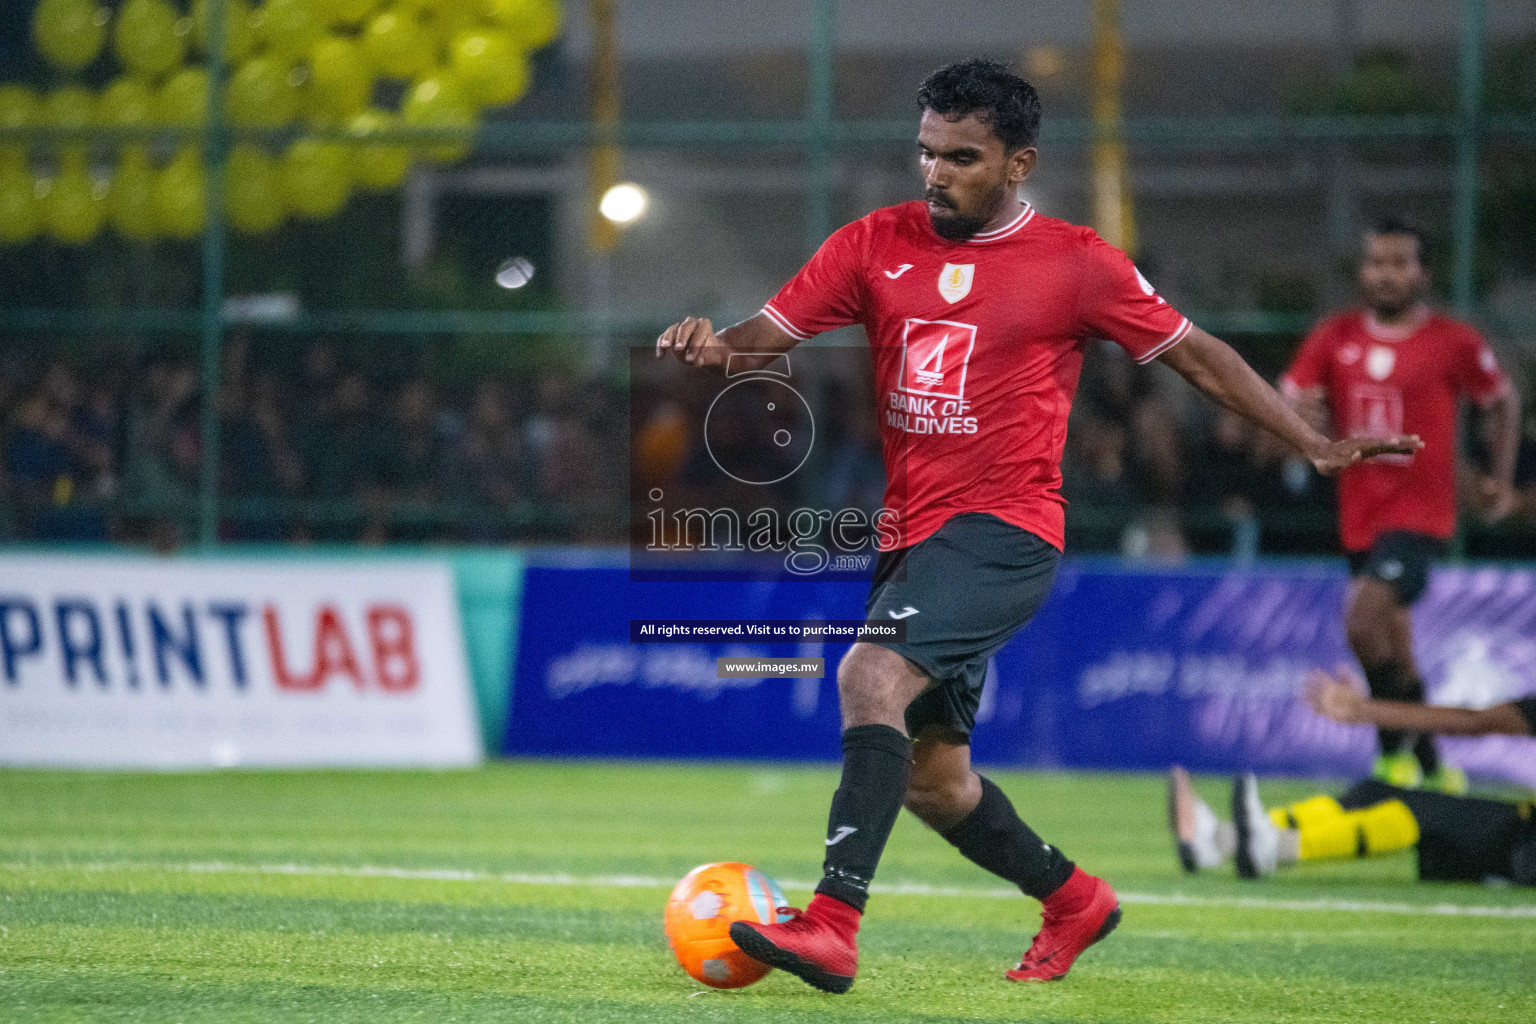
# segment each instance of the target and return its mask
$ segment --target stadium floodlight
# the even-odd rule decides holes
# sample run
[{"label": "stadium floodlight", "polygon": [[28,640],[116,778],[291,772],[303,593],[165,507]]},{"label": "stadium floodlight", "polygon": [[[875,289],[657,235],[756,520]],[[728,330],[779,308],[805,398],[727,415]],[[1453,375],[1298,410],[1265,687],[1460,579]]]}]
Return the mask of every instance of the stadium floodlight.
[{"label": "stadium floodlight", "polygon": [[648,196],[644,189],[633,183],[624,182],[614,185],[605,192],[600,203],[599,210],[606,219],[617,224],[629,224],[640,218],[645,212],[648,205]]}]

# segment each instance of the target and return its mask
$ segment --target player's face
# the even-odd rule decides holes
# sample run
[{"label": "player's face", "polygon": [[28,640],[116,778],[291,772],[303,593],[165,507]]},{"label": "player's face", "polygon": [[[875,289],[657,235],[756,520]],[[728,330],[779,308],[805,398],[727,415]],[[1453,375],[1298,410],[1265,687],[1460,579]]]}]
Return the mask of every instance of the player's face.
[{"label": "player's face", "polygon": [[1009,153],[989,125],[974,113],[953,121],[930,110],[923,111],[917,143],[929,215],[935,231],[945,238],[962,239],[975,235],[1003,210],[1007,201],[1035,165],[1036,151],[1029,147]]},{"label": "player's face", "polygon": [[1364,302],[1380,315],[1397,316],[1420,299],[1427,288],[1428,278],[1421,261],[1417,239],[1409,234],[1366,234],[1359,277]]}]

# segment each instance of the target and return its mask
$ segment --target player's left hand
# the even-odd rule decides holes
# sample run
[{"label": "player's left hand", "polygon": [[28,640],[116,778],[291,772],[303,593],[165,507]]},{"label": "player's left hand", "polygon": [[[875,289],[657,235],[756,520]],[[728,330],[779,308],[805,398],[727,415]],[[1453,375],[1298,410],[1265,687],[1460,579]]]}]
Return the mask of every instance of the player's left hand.
[{"label": "player's left hand", "polygon": [[1344,724],[1355,724],[1365,721],[1364,710],[1367,697],[1361,690],[1358,682],[1341,670],[1335,676],[1321,670],[1315,670],[1308,677],[1306,684],[1306,696],[1309,703],[1319,715]]},{"label": "player's left hand", "polygon": [[1484,522],[1491,525],[1500,521],[1513,512],[1517,504],[1517,496],[1509,483],[1497,477],[1485,476],[1479,480],[1477,488],[1481,514]]},{"label": "player's left hand", "polygon": [[1416,435],[1394,435],[1383,437],[1366,437],[1348,438],[1331,442],[1319,452],[1311,455],[1311,461],[1318,472],[1324,475],[1332,475],[1357,462],[1384,454],[1403,454],[1412,455],[1424,447],[1423,441]]}]

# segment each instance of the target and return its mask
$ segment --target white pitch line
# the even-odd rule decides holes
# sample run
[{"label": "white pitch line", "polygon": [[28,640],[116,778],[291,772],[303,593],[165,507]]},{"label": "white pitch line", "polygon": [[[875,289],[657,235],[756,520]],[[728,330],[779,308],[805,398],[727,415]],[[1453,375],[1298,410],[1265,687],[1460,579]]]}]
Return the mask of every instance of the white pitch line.
[{"label": "white pitch line", "polygon": [[[0,864],[0,870],[18,872],[43,869],[90,872],[153,871],[199,874],[248,874],[253,875],[376,878],[559,887],[670,889],[675,882],[658,877],[639,875],[578,876],[560,873],[500,873],[453,869],[424,869],[370,865],[240,864],[224,862],[156,863],[122,862],[53,865],[10,862]],[[1233,897],[1123,892],[1118,895],[1122,903],[1139,905],[1209,907],[1306,912],[1335,912],[1430,916],[1536,919],[1536,906],[1489,906],[1449,904],[1419,904],[1328,899],[1282,899],[1263,897]],[[871,894],[956,898],[1023,899],[1019,889],[928,885],[924,883],[874,883]],[[811,891],[816,883],[787,879],[781,883],[786,890]]]}]

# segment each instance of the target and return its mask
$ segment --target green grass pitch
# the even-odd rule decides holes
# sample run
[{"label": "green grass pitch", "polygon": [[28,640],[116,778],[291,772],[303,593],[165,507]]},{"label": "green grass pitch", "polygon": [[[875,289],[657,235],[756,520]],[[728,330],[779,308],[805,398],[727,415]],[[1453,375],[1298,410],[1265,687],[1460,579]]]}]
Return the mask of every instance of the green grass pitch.
[{"label": "green grass pitch", "polygon": [[[1414,883],[1411,857],[1309,867],[1255,886],[1221,873],[1190,879],[1179,874],[1166,836],[1160,777],[998,773],[1026,819],[1090,870],[1109,877],[1126,898],[1124,924],[1059,984],[1024,986],[1001,980],[1037,927],[1037,912],[905,815],[894,832],[861,938],[862,971],[850,995],[829,997],[777,972],[749,989],[723,993],[699,987],[675,965],[659,930],[669,883],[703,860],[742,859],[800,885],[818,876],[825,810],[836,775],[826,767],[517,762],[464,772],[213,773],[181,775],[0,772],[0,1022],[315,1022],[646,1021],[1424,1022],[1536,1020],[1536,892]],[[1314,787],[1270,784],[1266,795],[1294,799]],[[1201,780],[1206,795],[1222,807],[1222,780]]]}]

